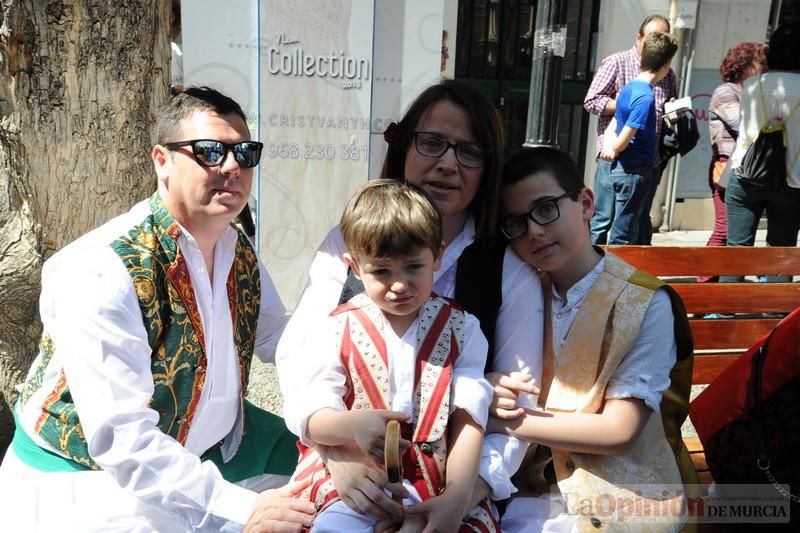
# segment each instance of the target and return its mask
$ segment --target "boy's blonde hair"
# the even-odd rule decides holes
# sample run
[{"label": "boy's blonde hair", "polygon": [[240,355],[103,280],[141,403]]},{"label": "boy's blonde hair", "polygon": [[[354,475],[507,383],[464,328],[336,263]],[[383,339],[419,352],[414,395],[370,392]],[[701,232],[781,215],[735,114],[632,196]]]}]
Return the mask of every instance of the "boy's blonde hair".
[{"label": "boy's blonde hair", "polygon": [[340,228],[345,245],[353,256],[366,255],[381,258],[404,256],[421,249],[428,248],[432,250],[435,258],[440,254],[442,242],[441,218],[430,198],[423,190],[413,185],[390,179],[375,179],[369,181],[356,192],[348,203],[340,222]]}]

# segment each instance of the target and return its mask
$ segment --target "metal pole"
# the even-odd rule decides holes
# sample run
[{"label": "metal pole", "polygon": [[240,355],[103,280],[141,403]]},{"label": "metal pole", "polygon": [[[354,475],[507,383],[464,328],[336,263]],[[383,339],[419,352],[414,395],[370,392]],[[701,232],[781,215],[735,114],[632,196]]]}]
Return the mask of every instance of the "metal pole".
[{"label": "metal pole", "polygon": [[558,123],[562,75],[562,65],[566,47],[567,33],[565,0],[548,0],[538,2],[533,43],[533,54],[526,134],[525,147],[548,146],[557,147]]}]

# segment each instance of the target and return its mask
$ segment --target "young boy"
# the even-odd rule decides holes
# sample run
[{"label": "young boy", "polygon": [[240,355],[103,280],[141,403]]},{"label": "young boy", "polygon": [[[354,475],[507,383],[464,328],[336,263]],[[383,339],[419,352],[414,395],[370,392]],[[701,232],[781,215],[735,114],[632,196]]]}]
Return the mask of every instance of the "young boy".
[{"label": "young boy", "polygon": [[[526,410],[522,416],[508,420],[490,418],[489,431],[500,431],[539,443],[534,459],[526,464],[553,465],[542,472],[525,471],[526,479],[546,479],[538,487],[540,495],[562,494],[567,509],[553,514],[553,502],[545,498],[514,498],[502,520],[503,531],[563,531],[636,526],[636,530],[675,531],[685,519],[681,474],[673,452],[668,441],[659,411],[671,412],[675,405],[661,399],[679,372],[691,371],[691,340],[681,303],[659,280],[592,246],[586,224],[594,212],[594,198],[569,156],[552,148],[537,148],[520,151],[505,163],[501,192],[503,217],[500,227],[515,254],[542,272],[545,290],[545,331],[544,368],[539,401],[544,410]],[[513,401],[516,392],[534,392],[529,384],[506,377],[496,392],[511,411],[517,408]],[[672,383],[671,394],[688,400],[688,388],[676,391]]]},{"label": "young boy", "polygon": [[595,242],[601,244],[636,244],[639,234],[639,221],[650,197],[651,189],[657,185],[657,178],[653,173],[657,152],[655,97],[653,87],[670,72],[672,58],[677,50],[677,43],[674,37],[666,33],[654,32],[645,37],[641,55],[640,74],[625,85],[618,95],[614,117],[605,132],[601,158],[612,163],[610,182],[604,186],[596,185],[597,203],[600,208],[591,221],[591,232]]},{"label": "young boy", "polygon": [[455,531],[464,520],[496,532],[497,527],[485,501],[473,510],[469,502],[478,471],[483,433],[492,392],[483,375],[487,344],[476,319],[448,300],[431,293],[434,271],[439,267],[443,246],[440,215],[423,190],[394,180],[371,180],[352,197],[339,224],[348,250],[345,259],[366,290],[331,312],[328,330],[315,333],[319,341],[309,355],[310,387],[302,405],[285,405],[286,422],[305,446],[294,477],[299,480],[313,477],[313,484],[301,497],[311,498],[320,510],[314,528],[323,531],[372,531],[377,519],[352,511],[337,495],[316,451],[311,446],[355,443],[382,466],[387,420],[400,420],[402,429],[403,481],[411,507],[407,509],[402,531],[434,530]]}]

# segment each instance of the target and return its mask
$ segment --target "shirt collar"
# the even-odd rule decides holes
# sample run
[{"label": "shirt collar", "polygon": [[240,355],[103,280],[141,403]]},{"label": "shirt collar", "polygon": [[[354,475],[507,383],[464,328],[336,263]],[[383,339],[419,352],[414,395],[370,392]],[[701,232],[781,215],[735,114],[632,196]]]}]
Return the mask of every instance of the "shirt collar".
[{"label": "shirt collar", "polygon": [[[567,307],[572,307],[582,302],[596,282],[604,268],[606,258],[603,255],[600,260],[587,274],[568,289],[566,296]],[[564,300],[560,297],[554,283],[552,288],[553,294],[553,302],[558,303],[559,307],[564,307]]]}]

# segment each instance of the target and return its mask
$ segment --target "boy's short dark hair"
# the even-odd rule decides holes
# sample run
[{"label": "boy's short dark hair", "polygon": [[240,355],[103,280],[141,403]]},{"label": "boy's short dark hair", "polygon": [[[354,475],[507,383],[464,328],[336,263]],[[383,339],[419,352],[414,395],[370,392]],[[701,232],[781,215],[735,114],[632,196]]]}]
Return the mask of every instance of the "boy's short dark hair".
[{"label": "boy's short dark hair", "polygon": [[577,200],[579,193],[585,186],[582,174],[578,170],[576,165],[570,155],[555,148],[545,147],[538,147],[534,148],[525,148],[512,156],[505,162],[502,177],[502,187],[513,185],[531,175],[542,172],[550,174],[564,191],[577,191],[569,197],[573,200]]},{"label": "boy's short dark hair", "polygon": [[182,140],[176,138],[180,130],[180,122],[194,113],[199,112],[211,112],[221,115],[234,114],[240,117],[246,125],[246,117],[240,105],[231,98],[210,87],[190,87],[171,97],[167,103],[159,110],[156,128],[156,143],[161,144]]},{"label": "boy's short dark hair", "polygon": [[678,47],[677,41],[674,36],[667,33],[654,32],[645,37],[641,55],[640,71],[656,72],[669,62],[673,57],[677,51]]},{"label": "boy's short dark hair", "polygon": [[391,179],[375,179],[369,181],[356,192],[348,203],[340,222],[340,228],[345,245],[353,256],[366,255],[382,258],[406,256],[420,249],[430,248],[436,258],[441,251],[442,239],[441,216],[428,195],[417,186]]}]

